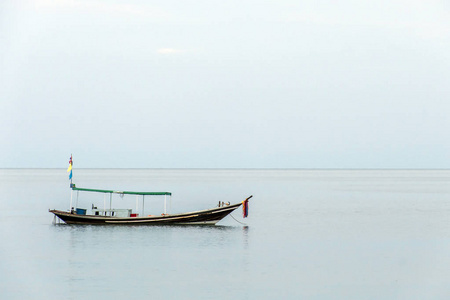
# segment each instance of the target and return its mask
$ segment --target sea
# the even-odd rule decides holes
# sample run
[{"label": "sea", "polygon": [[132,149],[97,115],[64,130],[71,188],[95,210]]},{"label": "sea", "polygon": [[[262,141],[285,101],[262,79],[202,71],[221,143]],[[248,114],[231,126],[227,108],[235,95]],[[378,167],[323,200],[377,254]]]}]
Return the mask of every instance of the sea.
[{"label": "sea", "polygon": [[73,181],[77,187],[115,190],[171,192],[173,197],[149,196],[142,211],[142,199],[133,195],[113,195],[112,206],[132,209],[142,214],[177,213],[213,208],[220,202],[239,203],[251,195],[248,218],[243,218],[241,208],[214,226],[120,226],[66,225],[55,220],[49,209],[69,210],[70,203],[78,208],[108,207],[111,200],[98,193],[71,193],[66,169],[0,169],[0,299],[57,299],[359,299],[450,299],[450,170],[310,170],[288,169],[73,169]]}]

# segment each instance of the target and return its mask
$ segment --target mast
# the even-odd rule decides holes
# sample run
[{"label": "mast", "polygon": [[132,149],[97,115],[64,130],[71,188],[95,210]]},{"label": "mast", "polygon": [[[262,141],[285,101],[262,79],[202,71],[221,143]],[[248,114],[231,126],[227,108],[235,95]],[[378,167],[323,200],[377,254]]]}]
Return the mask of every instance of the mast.
[{"label": "mast", "polygon": [[69,211],[72,212],[72,202],[73,194],[73,190],[71,190],[70,204]]},{"label": "mast", "polygon": [[70,204],[69,211],[73,212],[72,211],[73,193],[73,186],[72,177],[73,177],[72,168],[73,164],[72,153],[69,162],[69,166],[67,170],[67,172],[70,172],[69,176],[70,182],[71,193]]}]

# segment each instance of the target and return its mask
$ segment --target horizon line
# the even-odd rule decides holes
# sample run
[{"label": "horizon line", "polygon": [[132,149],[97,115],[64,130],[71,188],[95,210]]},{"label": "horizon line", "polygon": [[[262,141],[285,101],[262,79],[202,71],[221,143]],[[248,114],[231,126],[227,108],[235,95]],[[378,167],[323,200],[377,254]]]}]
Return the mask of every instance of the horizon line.
[{"label": "horizon line", "polygon": [[[74,170],[91,170],[95,169],[106,170],[450,170],[450,168],[284,168],[280,167],[268,168],[245,168],[233,167],[229,168],[223,167],[216,168],[210,167],[196,167],[192,168],[186,167],[175,167],[171,168],[157,167],[152,168],[150,167],[97,167],[99,168],[91,167],[82,167]],[[0,170],[16,170],[24,169],[22,170],[31,169],[55,169],[53,170],[62,169],[67,169],[64,167],[0,167]]]}]

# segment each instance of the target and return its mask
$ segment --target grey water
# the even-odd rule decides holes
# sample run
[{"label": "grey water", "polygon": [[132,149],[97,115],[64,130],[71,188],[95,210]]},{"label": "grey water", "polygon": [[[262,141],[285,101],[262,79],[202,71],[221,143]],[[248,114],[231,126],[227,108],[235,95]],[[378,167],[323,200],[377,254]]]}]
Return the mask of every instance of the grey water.
[{"label": "grey water", "polygon": [[[66,169],[1,169],[0,174],[0,299],[292,299],[450,299],[450,170],[301,170],[93,169],[74,170],[74,181],[78,187],[138,191],[166,191],[174,193],[167,207],[169,213],[185,212],[215,207],[219,201],[237,203],[251,195],[248,218],[243,219],[239,209],[215,226],[81,226],[53,224],[53,216],[47,209],[69,209],[71,194]],[[72,195],[73,204],[89,210],[92,205],[109,205],[102,194]],[[141,213],[142,206],[139,197],[122,198],[116,195],[112,205],[128,207]],[[164,208],[164,199],[156,197],[145,201],[145,214],[161,213]]]}]

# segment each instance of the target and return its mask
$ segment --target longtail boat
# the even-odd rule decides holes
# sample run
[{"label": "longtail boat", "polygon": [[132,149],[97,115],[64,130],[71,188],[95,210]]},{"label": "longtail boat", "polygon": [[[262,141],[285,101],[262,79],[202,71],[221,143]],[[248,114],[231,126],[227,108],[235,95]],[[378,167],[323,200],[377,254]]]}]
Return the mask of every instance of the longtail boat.
[{"label": "longtail boat", "polygon": [[[186,213],[170,214],[167,213],[167,196],[171,197],[172,193],[168,192],[145,192],[121,191],[97,189],[79,188],[72,182],[73,174],[72,165],[73,167],[73,159],[71,154],[67,171],[69,175],[71,192],[70,205],[70,211],[52,210],[48,209],[50,213],[53,213],[56,221],[56,217],[68,224],[94,224],[117,225],[147,225],[156,224],[160,225],[183,224],[214,225],[242,205],[243,205],[243,218],[247,217],[248,213],[248,200],[253,197],[251,196],[240,203],[230,205],[230,203],[219,202],[218,206],[214,208]],[[108,209],[106,206],[106,196],[104,199],[104,207],[99,209],[92,203],[91,214],[87,214],[87,209],[78,207],[78,195],[80,191],[83,192],[94,192],[98,193],[109,194],[110,198],[110,204]],[[145,196],[164,196],[164,212],[160,215],[149,215],[145,216]],[[126,195],[136,195],[136,209],[133,214],[133,209],[112,209],[112,194],[119,194],[122,198]],[[142,196],[141,216],[138,212],[138,197]],[[72,206],[73,202],[73,191],[77,192],[75,207]]]},{"label": "longtail boat", "polygon": [[[207,225],[214,225],[242,205],[244,217],[248,215],[248,201],[252,196],[249,197],[240,203],[234,204],[219,202],[218,206],[214,208],[184,213],[168,214],[166,209],[167,197],[173,194],[169,192],[145,192],[121,191],[94,189],[79,188],[72,184],[70,186],[72,190],[71,196],[70,211],[64,211],[52,209],[48,211],[68,224],[82,224],[127,225],[155,224],[160,225],[186,224]],[[87,214],[87,209],[72,207],[73,191],[82,192],[94,192],[108,194],[110,195],[110,208],[106,207],[99,209],[92,204],[91,214]],[[118,194],[122,197],[125,195],[131,195],[142,196],[142,215],[132,209],[112,209],[112,194]],[[145,196],[164,196],[164,212],[160,215],[150,215],[144,216],[144,204]],[[75,204],[78,205],[78,199]]]}]

